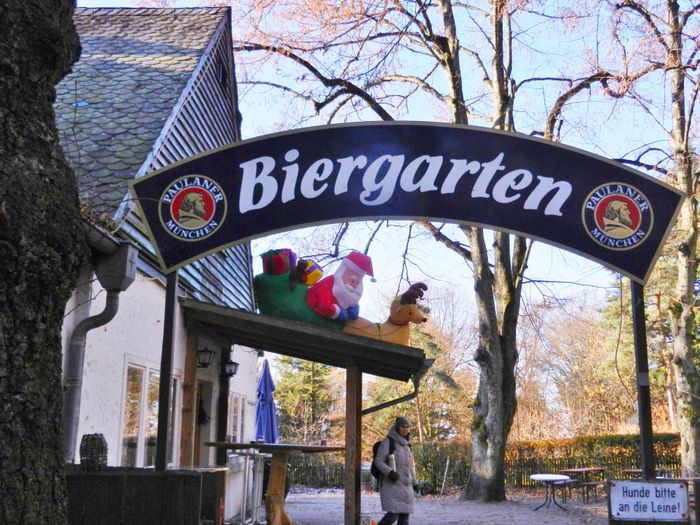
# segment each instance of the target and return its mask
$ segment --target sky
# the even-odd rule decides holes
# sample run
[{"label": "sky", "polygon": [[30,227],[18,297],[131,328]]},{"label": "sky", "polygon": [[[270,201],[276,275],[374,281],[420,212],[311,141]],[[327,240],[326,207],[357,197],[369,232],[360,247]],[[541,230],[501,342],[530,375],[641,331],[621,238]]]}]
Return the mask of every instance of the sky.
[{"label": "sky", "polygon": [[[534,244],[527,273],[529,280],[539,283],[527,285],[524,289],[524,296],[534,302],[539,302],[545,294],[555,293],[570,297],[583,295],[604,297],[605,288],[615,281],[615,274],[595,262],[587,260],[577,255],[538,242]],[[371,315],[381,316],[388,296],[397,291],[397,279],[401,272],[403,247],[397,239],[402,238],[394,232],[384,230],[370,251],[378,283],[365,283],[365,294],[361,303]],[[418,266],[410,269],[409,277],[413,281],[420,280],[433,281],[436,288],[445,287],[457,288],[469,302],[473,301],[472,283],[464,262],[454,254],[441,247],[436,250],[436,243],[428,239],[422,242],[414,257]],[[308,229],[281,240],[277,237],[256,240],[252,244],[256,268],[260,269],[260,255],[270,248],[289,247],[298,251],[301,244],[291,242],[295,236],[302,237],[311,233]],[[244,138],[250,138],[262,128],[259,109],[255,107],[255,102],[242,97],[241,105],[244,127]],[[78,7],[134,7],[137,2],[126,0],[78,0]],[[349,239],[344,246],[345,250],[354,249],[362,252],[367,238],[360,235],[355,239]],[[176,7],[191,7],[200,5],[200,0],[177,0]],[[255,130],[245,128],[246,123],[253,120],[257,122]],[[256,115],[256,119],[246,119],[247,111]]]}]

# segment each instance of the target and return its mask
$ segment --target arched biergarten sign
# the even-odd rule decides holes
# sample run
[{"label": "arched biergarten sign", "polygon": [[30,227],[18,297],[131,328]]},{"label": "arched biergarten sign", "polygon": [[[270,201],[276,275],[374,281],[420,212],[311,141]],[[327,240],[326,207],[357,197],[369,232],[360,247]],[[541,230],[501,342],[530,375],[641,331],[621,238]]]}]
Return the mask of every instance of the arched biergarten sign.
[{"label": "arched biergarten sign", "polygon": [[424,219],[476,225],[513,232],[558,246],[610,267],[640,283],[645,283],[678,211],[682,195],[672,187],[602,157],[535,138],[474,127],[410,122],[381,122],[317,127],[259,137],[185,160],[132,182],[131,190],[141,210],[164,271],[170,271],[227,246],[274,232],[315,224],[368,219]]}]

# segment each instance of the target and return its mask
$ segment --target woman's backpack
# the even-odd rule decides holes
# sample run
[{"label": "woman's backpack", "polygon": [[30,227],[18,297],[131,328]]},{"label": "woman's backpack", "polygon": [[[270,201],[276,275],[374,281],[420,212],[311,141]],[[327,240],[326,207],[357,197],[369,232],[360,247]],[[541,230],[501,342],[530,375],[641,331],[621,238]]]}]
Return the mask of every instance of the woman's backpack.
[{"label": "woman's backpack", "polygon": [[[370,469],[371,474],[375,479],[380,480],[383,474],[374,463],[378,450],[383,440],[379,440],[373,444],[372,451],[373,452],[372,459],[372,463]],[[389,439],[389,455],[393,454],[395,449],[395,444],[393,438],[386,438]]]}]

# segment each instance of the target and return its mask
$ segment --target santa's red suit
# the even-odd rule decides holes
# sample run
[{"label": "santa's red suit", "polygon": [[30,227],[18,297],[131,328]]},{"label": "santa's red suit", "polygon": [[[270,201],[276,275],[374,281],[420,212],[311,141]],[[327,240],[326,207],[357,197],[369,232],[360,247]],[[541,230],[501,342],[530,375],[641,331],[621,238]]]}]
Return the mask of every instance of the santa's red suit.
[{"label": "santa's red suit", "polygon": [[306,301],[308,306],[321,316],[335,319],[339,316],[340,308],[332,292],[333,285],[335,280],[335,276],[329,276],[322,279],[307,290]]},{"label": "santa's red suit", "polygon": [[358,301],[362,294],[362,280],[365,275],[373,276],[371,260],[367,255],[352,251],[343,261],[333,276],[329,276],[319,281],[308,289],[306,297],[307,305],[314,311],[324,317],[344,322],[348,319],[356,319],[359,314],[359,308]]}]

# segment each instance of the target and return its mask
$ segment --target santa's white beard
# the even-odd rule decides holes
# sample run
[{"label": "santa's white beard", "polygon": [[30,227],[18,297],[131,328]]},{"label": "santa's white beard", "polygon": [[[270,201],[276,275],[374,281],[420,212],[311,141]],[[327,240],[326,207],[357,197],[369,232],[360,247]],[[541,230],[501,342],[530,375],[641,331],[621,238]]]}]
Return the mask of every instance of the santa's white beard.
[{"label": "santa's white beard", "polygon": [[341,277],[336,275],[333,283],[332,292],[337,301],[339,306],[345,309],[351,306],[358,304],[363,292],[363,284],[361,283],[354,289],[344,284]]}]

